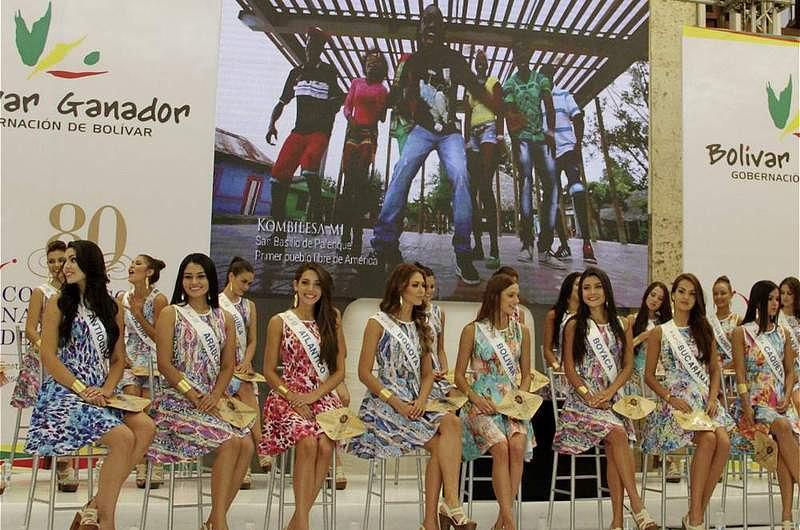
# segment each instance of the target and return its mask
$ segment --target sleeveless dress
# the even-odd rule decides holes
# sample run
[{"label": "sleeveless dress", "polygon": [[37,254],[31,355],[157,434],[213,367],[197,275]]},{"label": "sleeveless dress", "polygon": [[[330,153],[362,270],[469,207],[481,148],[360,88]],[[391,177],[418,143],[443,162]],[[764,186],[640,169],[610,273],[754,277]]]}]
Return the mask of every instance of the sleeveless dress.
[{"label": "sleeveless dress", "polygon": [[[41,361],[39,352],[35,348],[33,344],[28,344],[22,358],[22,364],[19,368],[17,380],[12,395],[10,403],[12,407],[20,409],[28,408],[34,405],[41,387],[43,374]],[[57,293],[57,289],[47,282],[35,288],[43,292],[41,314],[43,316],[46,306],[51,297]],[[38,326],[41,331],[41,321]]]},{"label": "sleeveless dress", "polygon": [[[250,301],[244,297],[240,297],[237,302],[231,302],[233,306],[241,317],[243,319],[245,330],[249,329],[251,318],[251,310]],[[226,391],[229,395],[237,394],[242,385],[248,384],[252,386],[257,396],[258,388],[257,384],[240,380],[234,374]],[[244,361],[247,344],[241,344],[237,335],[236,340],[236,357],[235,362],[237,366]],[[220,297],[224,296],[228,298],[224,292],[219,294]]]},{"label": "sleeveless dress", "polygon": [[[103,435],[122,423],[123,413],[119,410],[92,405],[48,375],[42,385],[32,413],[26,446],[27,452],[44,456],[53,456],[69,454],[100,439]],[[79,310],[72,324],[70,336],[65,345],[58,347],[57,356],[71,373],[88,387],[100,387],[105,383],[108,372],[108,360],[103,353],[97,350],[90,336],[90,330],[84,314]],[[106,329],[101,326],[104,335]]]},{"label": "sleeveless dress", "polygon": [[[249,428],[239,429],[211,414],[200,411],[174,387],[168,386],[157,395],[151,406],[151,414],[156,425],[156,433],[147,456],[156,463],[170,463],[193,458],[210,453],[223,443],[234,437],[243,437],[249,435]],[[190,323],[180,312],[176,310],[174,331],[172,364],[198,392],[208,393],[213,389],[220,372],[221,361],[219,354],[212,360],[201,345],[201,338]],[[226,339],[224,313],[220,307],[198,316],[212,329],[221,350]],[[186,309],[194,311],[190,306],[186,305]]]},{"label": "sleeveless dress", "polygon": [[[442,315],[440,306],[436,304],[431,304],[431,309],[428,318],[433,331],[432,352],[431,351],[433,370],[438,371],[442,370],[437,352],[438,346],[438,338],[443,333],[442,322]],[[433,400],[445,397],[454,387],[446,379],[439,381],[434,381],[432,389],[428,398]]]},{"label": "sleeveless dress", "polygon": [[[646,418],[642,433],[642,451],[651,454],[663,452],[672,452],[680,448],[693,444],[694,432],[682,430],[672,413],[673,407],[660,399],[657,408]],[[665,377],[661,384],[669,390],[670,394],[687,402],[693,410],[706,410],[709,389],[703,389],[692,377],[677,357],[666,337],[662,333],[660,358],[665,370]],[[678,327],[679,332],[694,356],[700,362],[701,355],[689,327]],[[717,413],[713,419],[728,431],[732,430],[734,426],[733,420],[720,401]]]},{"label": "sleeveless dress", "polygon": [[[553,441],[553,450],[563,454],[579,454],[598,445],[616,427],[621,427],[627,432],[630,443],[636,441],[632,420],[619,415],[610,408],[606,410],[593,408],[586,404],[575,389],[570,384],[563,409],[558,420],[558,425]],[[581,363],[576,365],[576,371],[590,392],[595,393],[603,390],[610,385],[600,361],[594,353],[587,337],[585,343],[586,353]],[[618,368],[621,368],[623,357],[622,343],[617,340],[608,324],[597,324],[602,338],[614,359]],[[619,392],[610,399],[611,406],[621,397]]]},{"label": "sleeveless dress", "polygon": [[[475,405],[468,401],[459,413],[463,424],[463,460],[468,461],[473,460],[485,453],[495,444],[509,440],[514,434],[521,434],[527,437],[525,461],[530,461],[535,440],[531,421],[522,421],[499,414],[489,415],[481,414]],[[519,387],[509,378],[489,339],[476,326],[474,342],[470,365],[474,373],[474,381],[471,386],[474,392],[484,396],[495,403],[499,403],[505,394]],[[511,321],[505,330],[493,330],[493,332],[500,333],[512,352],[518,371],[523,333],[522,326],[519,322]],[[491,329],[491,324],[483,322],[484,327]]]},{"label": "sleeveless dress", "polygon": [[[555,332],[558,338],[558,345],[554,348],[554,352],[556,359],[563,368],[562,364],[564,341],[564,330],[567,322],[575,314],[565,311]],[[568,390],[569,384],[564,377],[556,377],[554,382],[556,395],[557,399],[562,399]],[[549,387],[546,387],[540,390],[539,395],[545,399],[549,400],[552,399]]]},{"label": "sleeveless dress", "polygon": [[795,382],[792,392],[800,391],[800,319],[793,315],[787,315],[782,312],[779,313],[778,323],[786,328],[790,335],[792,344],[795,354]]},{"label": "sleeveless dress", "polygon": [[[742,414],[740,401],[738,397],[733,406],[732,414],[739,427],[730,441],[736,453],[752,452],[752,441],[757,430],[767,434],[770,424],[781,418],[787,419],[795,434],[800,436],[800,422],[791,404],[785,413],[779,413],[776,409],[777,403],[784,398],[784,381],[777,379],[770,368],[767,358],[753,338],[759,334],[757,324],[750,322],[741,326],[746,329],[744,333],[745,351],[745,369],[755,427],[747,429],[741,425]],[[774,326],[771,330],[764,332],[767,339],[776,350],[782,359],[788,333],[782,326]]]},{"label": "sleeveless dress", "polygon": [[[361,458],[384,458],[397,457],[415,451],[432,439],[444,414],[437,412],[426,412],[416,420],[407,419],[369,390],[360,404],[359,417],[366,424],[367,432],[351,440],[348,451]],[[420,372],[412,367],[406,358],[406,354],[399,341],[385,330],[378,343],[376,355],[378,366],[378,380],[399,399],[409,402],[418,398],[420,390]],[[398,325],[400,329],[420,351],[420,340],[414,322],[403,322],[386,315]]]},{"label": "sleeveless dress", "polygon": [[[646,340],[637,345],[634,351],[634,370],[631,376],[631,380],[635,379],[635,384],[639,386],[639,379],[643,376],[645,369],[647,354],[647,342]],[[655,328],[658,322],[654,319],[648,319],[647,325],[645,331],[649,331]],[[634,384],[634,381],[629,382]]]},{"label": "sleeveless dress", "polygon": [[[137,323],[130,309],[123,309],[124,311],[126,353],[132,367],[125,369],[123,376],[118,386],[121,389],[129,385],[135,385],[145,388],[149,388],[149,378],[145,376],[137,376],[133,374],[132,368],[147,368],[152,360],[155,368],[156,354],[155,348],[145,342],[134,327]],[[143,305],[143,312],[147,321],[152,325],[155,323],[154,304],[156,297],[161,293],[157,288],[153,288],[146,298]],[[158,386],[160,378],[154,376],[154,383]],[[128,297],[133,297],[133,289],[127,292]]]},{"label": "sleeveless dress", "polygon": [[[318,437],[324,432],[316,420],[306,420],[293,409],[285,398],[276,392],[271,392],[266,398],[263,408],[263,434],[258,449],[260,455],[277,455],[296,445],[301,440],[310,436]],[[322,382],[301,341],[289,326],[283,321],[280,349],[280,356],[283,369],[283,379],[287,388],[291,391],[299,393],[308,393],[320,386]],[[309,406],[314,415],[343,407],[335,392],[331,392]],[[319,328],[314,320],[301,321],[316,338],[320,339]]]},{"label": "sleeveless dress", "polygon": [[[733,331],[739,323],[739,315],[732,312],[722,320],[719,320],[721,327],[730,344],[732,337]],[[727,353],[715,336],[718,354],[722,357],[722,366],[729,364],[733,359],[732,354],[732,350]],[[714,314],[711,318],[717,318]]]}]

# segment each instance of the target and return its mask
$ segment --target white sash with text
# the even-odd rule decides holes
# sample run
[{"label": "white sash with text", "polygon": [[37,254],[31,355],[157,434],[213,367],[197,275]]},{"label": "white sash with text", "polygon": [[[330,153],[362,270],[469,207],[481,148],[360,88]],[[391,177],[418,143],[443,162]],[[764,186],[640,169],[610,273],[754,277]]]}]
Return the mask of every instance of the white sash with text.
[{"label": "white sash with text", "polygon": [[618,368],[615,360],[608,346],[601,335],[598,325],[593,320],[588,319],[587,323],[588,327],[587,334],[587,339],[592,350],[600,362],[608,380],[609,385],[613,383],[616,379],[618,374]]},{"label": "white sash with text", "polygon": [[705,368],[694,355],[689,345],[680,332],[672,319],[670,321],[661,325],[663,334],[675,356],[683,367],[700,387],[707,396],[709,387],[709,378],[707,370]]},{"label": "white sash with text", "polygon": [[[781,384],[785,381],[785,376],[782,352],[779,353],[770,342],[767,336],[767,332],[758,334],[758,325],[754,322],[750,322],[742,326],[745,331],[754,341],[765,356],[768,364],[774,375]],[[780,332],[780,327],[775,331]]]},{"label": "white sash with text", "polygon": [[325,381],[330,375],[328,366],[321,360],[321,346],[319,340],[291,310],[287,310],[279,315],[299,340],[316,372],[321,381]]},{"label": "white sash with text", "polygon": [[[510,347],[504,339],[501,333],[497,330],[491,329],[484,323],[476,321],[475,325],[478,330],[482,333],[489,343],[504,369],[512,384],[514,384],[519,373],[518,367],[512,351]],[[511,320],[508,325],[512,325]]]},{"label": "white sash with text", "polygon": [[230,313],[233,318],[237,341],[236,356],[236,363],[238,364],[244,361],[244,355],[247,345],[247,330],[245,325],[244,318],[230,299],[229,299],[224,292],[219,294],[219,302],[221,307],[229,313]]},{"label": "white sash with text", "polygon": [[[124,318],[126,327],[134,330],[137,335],[148,348],[150,348],[153,353],[156,351],[156,345],[152,339],[147,334],[143,326],[133,315],[131,310],[126,308],[130,307],[129,300],[132,291],[124,292],[123,299],[123,305],[125,308]],[[159,293],[154,288],[145,301],[146,302]]]},{"label": "white sash with text", "polygon": [[416,374],[418,379],[421,378],[420,369],[420,353],[417,345],[415,345],[411,339],[390,316],[383,312],[378,312],[370,318],[375,320],[399,343],[412,370]]}]

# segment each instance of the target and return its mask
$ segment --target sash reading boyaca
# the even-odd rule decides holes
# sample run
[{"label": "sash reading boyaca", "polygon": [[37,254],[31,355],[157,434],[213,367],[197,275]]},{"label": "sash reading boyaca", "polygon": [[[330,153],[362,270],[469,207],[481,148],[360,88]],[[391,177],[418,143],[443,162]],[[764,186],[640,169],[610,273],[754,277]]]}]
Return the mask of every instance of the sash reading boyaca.
[{"label": "sash reading boyaca", "polygon": [[247,331],[243,316],[223,291],[219,296],[219,302],[221,307],[229,313],[230,313],[233,318],[237,341],[236,354],[236,362],[241,363],[244,359],[244,354],[247,344]]},{"label": "sash reading boyaca", "polygon": [[[769,340],[766,332],[759,334],[758,329],[758,325],[753,321],[743,325],[744,331],[748,334],[765,356],[768,364],[776,379],[782,383],[784,382],[785,375],[783,363],[782,352],[778,352]],[[780,332],[780,327],[776,331]]]},{"label": "sash reading boyaca", "polygon": [[319,340],[290,309],[280,314],[280,316],[286,324],[294,333],[303,347],[320,380],[325,381],[330,375],[328,366],[321,360],[321,346]]},{"label": "sash reading boyaca", "polygon": [[712,314],[710,320],[717,344],[722,351],[722,357],[727,359],[732,358],[732,346],[731,342],[723,330],[721,322],[715,314]]},{"label": "sash reading boyaca", "polygon": [[95,349],[101,356],[105,356],[109,351],[107,334],[102,322],[94,312],[88,310],[84,304],[80,303],[78,307],[78,314],[86,323],[88,327],[90,339]]},{"label": "sash reading boyaca", "polygon": [[[156,346],[154,342],[147,334],[141,323],[133,315],[130,309],[129,298],[132,293],[133,292],[129,291],[124,293],[123,298],[123,306],[126,308],[124,312],[124,317],[126,328],[133,329],[142,342],[150,348],[152,352],[156,352]],[[153,289],[145,300],[145,303],[158,294],[157,289]]]},{"label": "sash reading boyaca", "polygon": [[[215,379],[218,375],[221,353],[220,344],[212,328],[200,318],[200,316],[190,305],[175,305],[176,310],[183,316],[199,337],[202,349],[210,361],[209,366],[215,369],[216,373],[211,374],[211,379]],[[191,382],[194,387],[206,393],[211,390],[192,379],[191,374],[185,374],[186,378]]]},{"label": "sash reading boyaca", "polygon": [[376,320],[400,345],[412,371],[419,380],[420,377],[420,354],[417,347],[410,338],[390,316],[383,312],[379,312],[369,318]]},{"label": "sash reading boyaca", "polygon": [[[491,346],[496,356],[500,362],[512,384],[516,381],[519,373],[518,367],[512,351],[500,332],[490,328],[484,322],[476,322],[475,326],[484,336]],[[513,325],[510,321],[508,325]]]},{"label": "sash reading boyaca", "polygon": [[709,377],[706,369],[695,356],[690,348],[688,343],[678,329],[673,319],[661,325],[662,331],[673,353],[682,366],[699,386],[702,391],[707,395],[709,387]]},{"label": "sash reading boyaca", "polygon": [[618,374],[618,368],[615,360],[608,346],[601,335],[598,325],[592,320],[588,318],[587,325],[588,323],[587,339],[593,352],[600,362],[608,380],[609,385],[613,383],[616,379]]}]

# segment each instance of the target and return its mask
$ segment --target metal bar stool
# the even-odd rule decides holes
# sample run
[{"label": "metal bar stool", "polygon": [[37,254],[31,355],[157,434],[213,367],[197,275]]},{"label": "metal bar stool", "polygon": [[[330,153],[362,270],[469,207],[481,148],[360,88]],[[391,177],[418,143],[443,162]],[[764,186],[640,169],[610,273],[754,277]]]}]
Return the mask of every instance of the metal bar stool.
[{"label": "metal bar stool", "polygon": [[[416,478],[418,485],[418,501],[386,501],[387,459],[370,459],[370,465],[368,475],[366,503],[362,527],[364,529],[370,528],[369,522],[372,496],[380,498],[379,511],[379,521],[378,530],[385,530],[385,508],[389,505],[418,505],[420,521],[424,519],[424,497],[425,493],[422,466],[422,460],[427,458],[427,454],[422,449],[398,458],[414,458],[416,462]],[[377,492],[373,489],[376,477],[379,483]],[[406,480],[401,478],[398,480]]]},{"label": "metal bar stool", "polygon": [[[210,502],[204,502],[204,497],[210,497],[210,493],[203,492],[203,475],[202,456],[198,458],[181,462],[173,463],[167,465],[169,476],[169,483],[167,496],[153,494],[150,487],[153,465],[152,461],[148,461],[146,481],[140,520],[140,530],[146,530],[147,514],[150,499],[155,499],[167,501],[167,530],[172,530],[174,525],[174,510],[178,508],[197,508],[197,527],[204,525],[203,507],[211,506]],[[191,481],[195,481],[196,489],[196,502],[175,503],[175,484],[179,481]]]},{"label": "metal bar stool", "polygon": [[[474,461],[462,463],[460,487],[462,494],[462,499],[466,498],[467,506],[467,517],[472,519],[473,507],[473,486],[475,482],[491,482],[491,477],[474,477]],[[522,489],[522,482],[520,482],[515,499],[515,523],[517,528],[521,528]],[[491,460],[491,455],[483,455],[478,458]]]},{"label": "metal bar stool", "polygon": [[[642,501],[645,504],[646,492],[651,491],[659,494],[661,501],[660,507],[661,521],[661,530],[666,530],[667,501],[672,500],[684,499],[689,503],[690,490],[691,486],[689,469],[690,459],[694,455],[693,447],[687,447],[685,451],[681,453],[675,452],[668,453],[663,451],[659,453],[661,464],[660,483],[660,487],[648,486],[648,472],[651,455],[643,453],[643,461],[641,493]],[[682,460],[682,477],[686,482],[686,495],[668,495],[666,483],[667,467],[666,463],[668,456]]]},{"label": "metal bar stool", "polygon": [[[74,455],[57,455],[53,456],[50,472],[50,487],[48,499],[39,498],[35,496],[41,456],[36,453],[33,457],[31,480],[28,492],[24,522],[24,529],[29,530],[33,503],[37,502],[47,505],[47,530],[53,530],[55,511],[68,511],[79,510],[83,508],[84,504],[75,504],[56,506],[57,480],[57,458],[70,457]],[[87,469],[88,473],[87,504],[94,496],[94,463],[96,458],[103,455],[94,453],[95,446],[88,446],[86,458],[88,462]]]},{"label": "metal bar stool", "polygon": [[[278,498],[278,530],[284,530],[284,512],[286,507],[296,506],[294,502],[286,502],[286,495],[287,479],[292,480],[294,475],[289,469],[294,459],[295,448],[293,447],[279,456],[280,462],[274,461],[270,474],[270,480],[268,491],[266,511],[264,523],[264,530],[269,530],[273,499]],[[336,530],[336,495],[335,478],[337,466],[336,452],[334,448],[332,459],[331,471],[324,481],[321,491],[321,499],[313,504],[322,507],[324,530]],[[277,493],[275,489],[276,481],[279,482]]]},{"label": "metal bar stool", "polygon": [[[551,488],[548,506],[547,527],[552,528],[552,518],[556,492],[570,496],[570,530],[575,530],[575,505],[577,501],[575,497],[576,480],[596,480],[597,523],[597,528],[603,528],[603,493],[607,488],[602,487],[601,460],[605,455],[600,451],[600,447],[596,446],[593,452],[576,455],[570,455],[570,475],[558,475],[558,467],[559,455],[558,451],[553,451],[553,466],[551,480]],[[547,369],[550,380],[550,389],[556,430],[558,429],[560,412],[556,393],[557,379],[564,376],[564,372],[554,372],[551,367]],[[595,459],[595,474],[583,475],[576,475],[576,460],[588,458]],[[568,481],[570,485],[568,490],[556,488],[558,481]]]},{"label": "metal bar stool", "polygon": [[[23,408],[18,408],[16,413],[15,428],[9,458],[9,467],[13,469],[17,446],[20,441],[27,441],[27,432],[30,424],[22,424]],[[25,350],[23,346],[24,333],[18,324],[15,328],[18,359],[18,368],[22,368],[24,362]],[[25,430],[25,434],[21,435],[21,430]],[[41,372],[40,374],[40,384],[41,382]]]}]

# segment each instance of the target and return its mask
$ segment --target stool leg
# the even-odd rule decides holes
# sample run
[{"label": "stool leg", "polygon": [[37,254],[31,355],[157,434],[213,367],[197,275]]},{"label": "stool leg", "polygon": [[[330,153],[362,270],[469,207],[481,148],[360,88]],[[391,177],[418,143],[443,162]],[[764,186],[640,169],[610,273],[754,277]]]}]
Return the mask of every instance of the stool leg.
[{"label": "stool leg", "polygon": [[175,483],[176,464],[174,463],[169,464],[170,470],[170,477],[169,484],[168,499],[167,530],[173,530],[174,514],[174,505]]},{"label": "stool leg", "polygon": [[[88,481],[87,498],[87,502],[93,498],[94,494],[94,461],[92,449],[90,444],[87,449],[87,463]],[[76,475],[79,475],[80,471],[79,466],[79,457],[78,459],[78,468],[76,471]],[[73,464],[75,462],[73,459]]]},{"label": "stool leg", "polygon": [[385,459],[382,459],[380,464],[380,494],[379,517],[379,530],[385,530],[385,515],[386,507],[385,503],[386,499],[385,492],[386,494],[386,463]]},{"label": "stool leg", "polygon": [[667,504],[666,499],[667,495],[666,484],[666,476],[667,468],[666,453],[662,452],[660,455],[661,479],[661,489],[660,493],[661,497],[661,530],[666,530],[666,506]]},{"label": "stool leg", "polygon": [[24,521],[25,530],[29,529],[32,510],[33,499],[34,499],[40,461],[39,455],[34,455],[33,458],[32,467],[31,482],[29,486],[28,496],[26,504],[26,509]]},{"label": "stool leg", "polygon": [[269,530],[269,521],[271,513],[271,508],[274,495],[275,474],[276,474],[277,463],[273,461],[273,464],[270,470],[269,482],[267,499],[266,503],[266,507],[263,530]]},{"label": "stool leg", "polygon": [[196,484],[197,494],[197,523],[198,529],[202,527],[204,522],[203,511],[203,490],[202,461],[202,457],[198,457],[196,461],[197,480]]},{"label": "stool leg", "polygon": [[748,513],[747,504],[748,504],[746,500],[748,495],[748,478],[749,474],[748,465],[748,459],[746,454],[742,456],[742,464],[741,468],[743,484],[742,504],[743,506],[743,519],[742,524],[744,530],[748,530]]},{"label": "stool leg", "polygon": [[21,425],[22,409],[18,407],[16,415],[14,435],[9,457],[10,469],[13,469],[17,444],[18,444]]},{"label": "stool leg", "polygon": [[473,507],[474,491],[474,459],[468,463],[468,480],[467,484],[468,492],[468,503],[467,508],[468,518],[472,518]]},{"label": "stool leg", "polygon": [[366,501],[363,520],[362,527],[364,529],[368,528],[369,519],[370,511],[371,501],[373,494],[373,482],[375,467],[376,462],[374,458],[370,460],[369,466],[367,486],[367,490]]},{"label": "stool leg", "polygon": [[724,514],[726,506],[726,501],[728,484],[728,480],[730,471],[730,467],[733,461],[734,460],[729,460],[726,464],[724,469],[722,483],[721,506],[721,510]]},{"label": "stool leg", "polygon": [[518,487],[516,498],[517,497],[516,507],[515,512],[515,523],[517,528],[521,530],[521,523],[522,501],[522,480]]},{"label": "stool leg", "polygon": [[462,461],[460,468],[459,496],[462,503],[463,504],[466,493],[466,477],[467,463]]},{"label": "stool leg", "polygon": [[332,530],[336,530],[336,494],[335,480],[337,469],[338,464],[337,460],[335,446],[334,448],[332,459],[332,466],[331,497],[331,504],[330,508],[331,512],[331,526]]},{"label": "stool leg", "polygon": [[394,475],[394,484],[396,487],[399,483],[399,472],[400,460],[399,458],[395,458]]},{"label": "stool leg", "polygon": [[147,511],[149,506],[150,486],[151,479],[153,466],[152,461],[148,458],[147,463],[146,479],[145,488],[143,499],[142,508],[140,516],[140,530],[145,530],[146,526]]},{"label": "stool leg", "polygon": [[773,492],[772,473],[767,471],[768,504],[769,503],[770,528],[775,528],[775,522],[773,500]]},{"label": "stool leg", "polygon": [[576,469],[576,459],[574,455],[570,455],[570,530],[575,530],[575,493],[576,481],[575,477]]},{"label": "stool leg", "polygon": [[57,487],[57,468],[54,457],[50,471],[50,485],[48,505],[48,515],[47,530],[53,530],[54,526],[55,502]]},{"label": "stool leg", "polygon": [[285,496],[286,479],[287,469],[287,461],[290,450],[288,450],[281,454],[281,464],[280,487],[279,494],[278,517],[278,525],[279,529],[284,529],[284,518]]},{"label": "stool leg", "polygon": [[601,460],[601,455],[599,447],[595,446],[595,457],[597,496],[597,506],[598,524],[598,528],[603,528],[603,522],[604,518],[603,513],[603,496],[602,483]]},{"label": "stool leg", "polygon": [[549,500],[548,504],[547,523],[547,528],[552,528],[552,520],[555,497],[555,491],[557,480],[557,473],[559,456],[558,452],[554,451],[553,456],[553,464],[551,476],[551,484]]},{"label": "stool leg", "polygon": [[642,473],[641,488],[641,493],[642,503],[645,504],[646,497],[647,491],[647,478],[649,466],[650,456],[649,454],[643,453]]},{"label": "stool leg", "polygon": [[415,458],[418,486],[419,513],[420,521],[424,520],[424,508],[425,504],[424,495],[424,476],[422,468],[422,458],[425,458],[420,454]]}]

